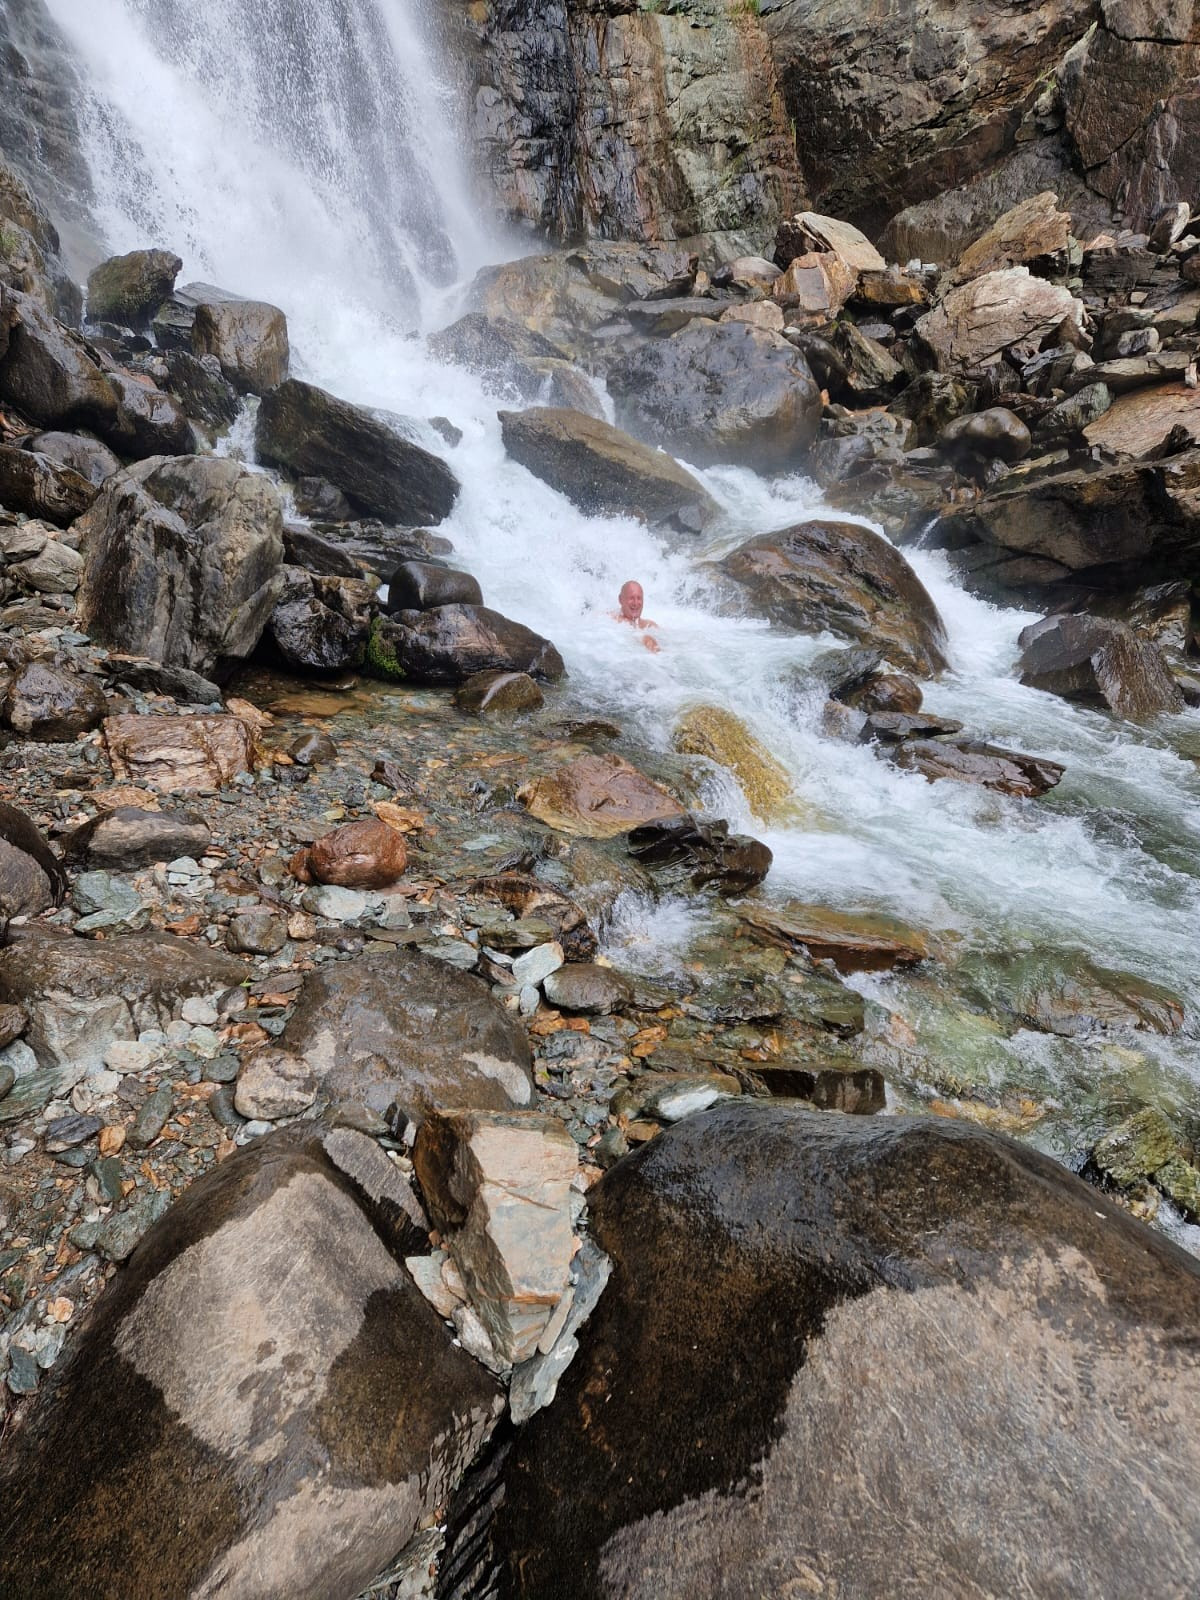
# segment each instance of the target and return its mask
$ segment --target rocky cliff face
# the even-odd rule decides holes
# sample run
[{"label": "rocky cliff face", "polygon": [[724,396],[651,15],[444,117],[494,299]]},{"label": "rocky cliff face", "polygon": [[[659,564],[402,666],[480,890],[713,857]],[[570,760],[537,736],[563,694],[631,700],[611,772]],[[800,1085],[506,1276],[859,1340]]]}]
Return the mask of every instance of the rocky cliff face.
[{"label": "rocky cliff face", "polygon": [[802,185],[787,113],[777,86],[769,45],[751,6],[706,0],[652,7],[622,0],[481,0],[448,18],[471,63],[470,116],[483,166],[509,215],[560,241],[588,236],[690,241],[718,235],[723,247],[762,246],[778,219],[802,201]]}]

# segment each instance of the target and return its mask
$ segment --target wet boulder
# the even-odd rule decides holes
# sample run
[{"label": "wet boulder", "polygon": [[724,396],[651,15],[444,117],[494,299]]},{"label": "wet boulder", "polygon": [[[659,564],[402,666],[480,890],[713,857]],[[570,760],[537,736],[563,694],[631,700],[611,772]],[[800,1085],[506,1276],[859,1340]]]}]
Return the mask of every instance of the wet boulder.
[{"label": "wet boulder", "polygon": [[[421,1247],[410,1187],[365,1135],[340,1130],[276,1134],[239,1153],[197,1182],[149,1233],[102,1302],[61,1374],[5,1462],[0,1531],[0,1582],[10,1594],[70,1588],[107,1600],[134,1594],[288,1594],[299,1600],[356,1596],[429,1523],[503,1410],[497,1383],[453,1339],[402,1263]],[[408,1576],[427,1577],[428,1545],[418,1540]],[[61,1539],[62,1508],[71,1507],[73,1538]]]},{"label": "wet boulder", "polygon": [[674,798],[621,757],[610,753],[585,755],[531,781],[518,793],[530,814],[560,832],[591,838],[612,838],[650,822],[683,815],[683,809]]},{"label": "wet boulder", "polygon": [[902,554],[879,535],[858,524],[830,521],[811,521],[746,541],[718,563],[719,569],[743,589],[752,608],[779,626],[807,633],[825,632],[879,648],[897,665],[920,676],[932,676],[945,668],[946,635],[936,606]]},{"label": "wet boulder", "polygon": [[424,525],[440,523],[452,510],[460,490],[456,477],[440,458],[414,443],[372,413],[298,380],[287,380],[262,398],[255,437],[261,460],[304,476],[321,476],[341,490],[362,513],[399,525]]},{"label": "wet boulder", "polygon": [[827,960],[842,973],[861,971],[884,971],[915,966],[930,955],[929,936],[884,913],[860,911],[847,912],[789,901],[784,907],[751,906],[739,913],[744,921],[774,942],[805,951],[813,960]]},{"label": "wet boulder", "polygon": [[923,693],[918,684],[905,674],[872,672],[860,681],[843,689],[839,687],[831,690],[831,698],[841,701],[868,714],[897,714],[914,715],[920,712],[923,702]]},{"label": "wet boulder", "polygon": [[491,318],[473,311],[428,339],[429,350],[436,358],[479,374],[490,392],[530,404],[575,408],[597,418],[603,413],[597,392],[581,371],[563,359],[563,351],[534,330],[507,317]]},{"label": "wet boulder", "polygon": [[479,583],[471,574],[433,563],[413,560],[402,562],[392,573],[388,586],[387,611],[394,612],[409,610],[424,611],[451,604],[482,606],[483,596]]},{"label": "wet boulder", "polygon": [[[947,779],[974,784],[987,789],[1023,798],[1038,798],[1056,787],[1066,772],[1063,766],[1045,758],[1026,755],[981,741],[961,740],[919,736],[905,739],[887,752],[893,764],[903,769],[918,772],[931,781]],[[869,718],[867,728],[878,738],[880,730]]]},{"label": "wet boulder", "polygon": [[417,1122],[432,1107],[462,1107],[495,1110],[531,1106],[534,1096],[528,1040],[521,1025],[495,1001],[482,981],[420,952],[396,950],[331,965],[310,974],[279,1042],[280,1048],[307,1061],[323,1093],[336,1102],[362,1106],[382,1115],[394,1104],[404,1116]]},{"label": "wet boulder", "polygon": [[10,680],[2,702],[3,719],[19,737],[44,742],[71,742],[99,725],[107,714],[107,702],[99,682],[93,677],[41,662],[30,662],[19,669]]},{"label": "wet boulder", "polygon": [[462,710],[472,712],[477,715],[508,716],[539,709],[544,705],[544,693],[527,673],[492,670],[474,674],[459,687],[455,695],[455,703]]},{"label": "wet boulder", "polygon": [[752,811],[764,821],[780,821],[792,808],[793,785],[789,774],[752,733],[742,720],[722,706],[697,705],[685,712],[676,724],[672,736],[673,747],[682,753],[701,756],[730,771],[736,779]]},{"label": "wet boulder", "polygon": [[181,406],[169,395],[150,382],[119,373],[111,373],[110,380],[118,396],[118,413],[115,423],[107,429],[105,436],[109,444],[126,458],[141,459],[158,455],[192,455],[198,448],[197,439],[191,423]]},{"label": "wet boulder", "polygon": [[1022,652],[1016,667],[1022,683],[1066,698],[1105,706],[1119,715],[1133,719],[1183,710],[1183,695],[1160,648],[1117,620],[1081,615],[1047,617],[1023,630],[1019,637]]},{"label": "wet boulder", "polygon": [[370,817],[348,823],[298,851],[289,864],[289,870],[303,884],[319,883],[359,889],[376,889],[391,886],[403,875],[407,864],[407,851],[403,835],[378,817]]},{"label": "wet boulder", "polygon": [[726,821],[701,822],[688,813],[653,820],[629,830],[628,845],[631,856],[658,876],[661,868],[669,880],[682,879],[696,890],[711,885],[724,895],[741,895],[765,880],[774,859],[771,850],[762,842],[745,835],[731,834]]},{"label": "wet boulder", "polygon": [[374,586],[368,581],[353,578],[317,577],[297,567],[283,568],[283,585],[267,625],[266,636],[288,668],[328,674],[360,666],[364,656],[375,604]]},{"label": "wet boulder", "polygon": [[505,447],[509,455],[589,515],[629,516],[653,525],[668,525],[681,532],[698,533],[713,519],[719,509],[703,486],[670,456],[641,443],[606,422],[574,410],[538,407],[522,412],[499,413]]},{"label": "wet boulder", "polygon": [[556,646],[530,629],[484,606],[453,604],[422,611],[402,611],[374,622],[367,648],[367,665],[377,676],[400,681],[457,686],[481,671],[521,672],[553,683],[563,676],[565,669]]},{"label": "wet boulder", "polygon": [[666,339],[649,340],[635,346],[608,372],[609,387],[616,401],[619,422],[632,433],[700,465],[723,462],[750,465],[767,472],[798,470],[817,432],[821,409],[820,394],[804,356],[781,336],[743,323],[693,323]]},{"label": "wet boulder", "polygon": [[1143,1029],[1169,1036],[1179,1033],[1186,1018],[1181,1000],[1163,987],[1137,975],[1102,967],[1080,953],[1062,949],[1007,957],[969,960],[963,970],[969,987],[986,1006],[1023,1026],[1064,1037],[1079,1037],[1110,1029]]},{"label": "wet boulder", "polygon": [[568,1011],[596,1015],[607,1014],[627,1006],[632,998],[632,988],[627,980],[611,968],[590,963],[567,963],[545,978],[542,986],[546,999],[551,1005]]},{"label": "wet boulder", "polygon": [[940,442],[942,450],[953,457],[987,461],[996,460],[1011,465],[1028,455],[1032,447],[1032,437],[1026,424],[1009,409],[999,406],[953,419],[942,431]]},{"label": "wet boulder", "polygon": [[[38,899],[42,897],[42,890],[25,862],[16,857],[25,857],[40,871],[50,889],[47,904],[60,904],[66,892],[67,878],[63,867],[40,829],[22,808],[0,799],[0,841],[5,847],[5,874],[16,874],[16,878],[25,888],[36,887]],[[10,907],[6,909],[0,904],[0,911],[5,916],[15,916],[23,913]]]},{"label": "wet boulder", "polygon": [[[1200,1560],[1200,1534],[1190,1509],[1200,1450],[1193,1423],[1200,1396],[1200,1363],[1189,1335],[1200,1315],[1200,1274],[1192,1257],[1138,1223],[1045,1157],[1015,1143],[950,1121],[859,1119],[774,1103],[734,1101],[681,1121],[612,1169],[589,1191],[590,1231],[614,1269],[552,1405],[524,1427],[501,1471],[503,1495],[482,1549],[462,1546],[463,1567],[491,1573],[492,1592],[532,1600],[636,1600],[719,1591],[724,1600],[793,1594],[896,1594],[957,1594],[1053,1593],[1065,1600],[1143,1589],[1147,1570],[1163,1593],[1188,1591]],[[1154,1483],[1153,1495],[1128,1495],[1129,1481]],[[884,1518],[889,1537],[863,1539]]]},{"label": "wet boulder", "polygon": [[84,340],[59,323],[29,297],[0,286],[0,324],[7,332],[7,348],[0,348],[0,398],[32,420],[46,428],[91,427],[103,435],[117,421],[118,395]]},{"label": "wet boulder", "polygon": [[265,477],[228,458],[199,456],[149,459],[111,478],[80,526],[85,565],[79,597],[80,626],[106,646],[206,674],[219,664],[246,657],[258,642],[279,594],[283,551],[281,510],[277,491]]},{"label": "wet boulder", "polygon": [[97,491],[94,485],[72,468],[60,464],[47,455],[0,442],[0,505],[7,510],[48,521],[64,528],[86,511],[95,499]]},{"label": "wet boulder", "polygon": [[194,312],[191,328],[191,350],[196,357],[214,356],[224,377],[241,393],[264,395],[282,383],[288,376],[290,353],[286,319],[282,310],[267,303],[239,299],[204,285],[189,285],[182,293]]},{"label": "wet boulder", "polygon": [[183,264],[180,258],[165,249],[136,250],[108,259],[92,270],[87,281],[87,318],[92,323],[110,323],[132,328],[147,326],[157,309],[170,297]]}]

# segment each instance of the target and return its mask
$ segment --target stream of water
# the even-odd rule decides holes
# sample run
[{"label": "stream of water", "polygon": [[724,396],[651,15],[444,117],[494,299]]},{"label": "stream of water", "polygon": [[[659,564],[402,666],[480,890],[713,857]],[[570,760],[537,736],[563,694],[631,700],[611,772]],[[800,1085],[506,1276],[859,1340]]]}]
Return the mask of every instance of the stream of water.
[{"label": "stream of water", "polygon": [[[1047,799],[1023,803],[950,781],[931,784],[821,733],[821,695],[796,690],[796,671],[834,641],[775,634],[756,621],[721,615],[704,559],[723,546],[824,510],[818,491],[801,477],[770,482],[734,467],[701,474],[726,513],[717,545],[667,544],[634,521],[588,518],[504,456],[495,405],[471,376],[430,361],[417,334],[453,317],[454,290],[485,262],[512,252],[487,226],[461,157],[452,99],[416,0],[49,0],[78,55],[90,93],[84,116],[100,227],[113,251],[162,244],[185,256],[185,275],[279,304],[289,317],[296,373],[350,399],[412,416],[448,415],[465,435],[449,456],[464,489],[446,532],[492,605],[556,640],[578,693],[649,743],[667,743],[677,713],[699,700],[734,709],[790,770],[803,822],[763,833],[728,776],[714,778],[713,807],[768,840],[776,856],[768,892],[846,908],[875,907],[959,938],[959,947],[999,954],[1036,947],[1078,952],[1169,986],[1188,1003],[1189,1024],[1175,1041],[1137,1035],[1135,1051],[1024,1034],[986,1041],[984,1074],[1066,1097],[1123,1071],[1153,1076],[1156,1096],[1199,1125],[1200,712],[1139,728],[1020,686],[1011,673],[1026,613],[985,604],[962,591],[938,553],[908,552],[946,620],[952,669],[926,692],[928,710],[960,719],[972,733],[1064,763],[1067,778]],[[901,981],[870,985],[872,996],[949,1050],[985,1049]],[[652,658],[608,618],[622,580],[641,580],[664,647]],[[685,935],[690,919],[669,907],[627,909],[615,936],[626,954]]]}]

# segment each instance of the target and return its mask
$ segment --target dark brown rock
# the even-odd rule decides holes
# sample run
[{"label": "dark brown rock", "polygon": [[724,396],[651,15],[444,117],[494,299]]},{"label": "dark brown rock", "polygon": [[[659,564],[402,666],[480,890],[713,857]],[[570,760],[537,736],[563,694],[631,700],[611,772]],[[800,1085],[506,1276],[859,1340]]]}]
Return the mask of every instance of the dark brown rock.
[{"label": "dark brown rock", "polygon": [[365,818],[344,825],[296,853],[290,864],[290,870],[301,882],[330,884],[348,888],[375,889],[391,886],[403,875],[407,864],[407,851],[403,835],[379,818]]},{"label": "dark brown rock", "polygon": [[268,620],[266,636],[287,666],[300,671],[336,673],[362,665],[373,615],[377,607],[374,584],[361,578],[317,577],[297,567],[285,567],[279,598]]},{"label": "dark brown rock", "polygon": [[903,674],[873,673],[864,680],[844,691],[839,689],[831,689],[831,697],[870,714],[900,714],[914,716],[921,711],[923,696],[920,687],[914,680]]},{"label": "dark brown rock", "polygon": [[984,411],[956,418],[943,429],[940,441],[942,449],[951,455],[996,460],[1012,464],[1028,455],[1032,446],[1030,430],[1022,420],[1006,407],[993,407]]},{"label": "dark brown rock", "polygon": [[90,322],[111,322],[131,327],[146,325],[162,303],[170,297],[183,262],[167,250],[137,250],[105,261],[89,273],[87,288],[87,314]]},{"label": "dark brown rock", "polygon": [[3,700],[3,717],[18,736],[44,742],[68,742],[99,726],[107,712],[107,702],[96,678],[33,661],[21,668],[11,679]]},{"label": "dark brown rock", "polygon": [[748,907],[739,912],[743,920],[773,940],[805,950],[813,960],[830,960],[839,972],[882,971],[910,967],[926,959],[930,952],[929,936],[881,913],[839,912],[823,906],[807,906],[789,901],[785,907]]},{"label": "dark brown rock", "polygon": [[857,524],[815,520],[747,541],[719,563],[720,569],[745,588],[754,607],[776,624],[803,632],[829,631],[839,636],[878,646],[899,666],[927,677],[945,668],[945,631],[935,605],[903,556],[882,537]]},{"label": "dark brown rock", "polygon": [[223,375],[238,391],[264,395],[287,379],[290,356],[286,317],[276,306],[228,297],[216,298],[203,286],[190,286],[187,291],[195,306],[191,337],[193,353],[200,358],[210,354],[218,360]]},{"label": "dark brown rock", "polygon": [[42,832],[24,810],[9,802],[0,799],[0,838],[13,849],[30,857],[44,873],[51,886],[54,904],[60,904],[67,888],[66,874]]},{"label": "dark brown rock", "polygon": [[680,816],[656,819],[630,830],[628,841],[631,856],[647,867],[677,869],[694,889],[712,885],[723,895],[740,895],[765,880],[774,859],[768,846],[748,836],[731,834],[725,821],[699,822],[688,812]]},{"label": "dark brown rock", "polygon": [[919,772],[931,781],[944,778],[975,784],[988,789],[1024,798],[1037,798],[1057,786],[1066,771],[1064,767],[1045,758],[1029,756],[984,742],[921,737],[905,738],[889,756],[894,764],[904,769]]},{"label": "dark brown rock", "polygon": [[97,489],[76,471],[34,451],[0,443],[0,505],[10,511],[45,520],[63,528],[88,509],[96,497]]},{"label": "dark brown rock", "polygon": [[450,604],[482,606],[483,596],[478,582],[471,574],[429,562],[405,561],[396,568],[389,579],[387,609],[391,612],[407,610],[423,611]]},{"label": "dark brown rock", "polygon": [[415,444],[365,410],[297,380],[287,380],[263,398],[257,424],[257,448],[263,461],[307,476],[318,475],[332,483],[368,516],[377,516],[390,523],[408,525],[437,524],[449,514],[457,498],[459,486],[455,476],[441,459]]},{"label": "dark brown rock", "polygon": [[309,976],[279,1046],[307,1060],[328,1097],[383,1113],[394,1103],[407,1116],[417,1121],[430,1106],[465,1106],[499,1110],[533,1103],[529,1048],[523,1028],[493,1000],[483,982],[433,958],[416,952],[395,951],[328,966]]}]

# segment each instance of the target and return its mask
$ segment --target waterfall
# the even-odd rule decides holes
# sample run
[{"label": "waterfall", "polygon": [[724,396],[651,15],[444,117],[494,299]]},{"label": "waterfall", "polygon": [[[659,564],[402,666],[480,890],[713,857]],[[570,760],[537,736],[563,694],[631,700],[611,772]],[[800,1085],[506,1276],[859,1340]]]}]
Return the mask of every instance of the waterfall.
[{"label": "waterfall", "polygon": [[[277,302],[289,315],[297,373],[360,402],[415,416],[448,415],[464,432],[451,457],[464,491],[446,532],[492,604],[555,639],[566,657],[574,693],[597,710],[618,714],[630,742],[665,745],[679,711],[698,698],[735,709],[790,769],[801,812],[796,822],[762,834],[731,778],[713,777],[712,807],[768,839],[777,859],[767,892],[844,906],[876,906],[948,935],[960,951],[1075,950],[1173,987],[1189,1004],[1188,1034],[1180,1040],[1139,1039],[1133,1070],[1150,1072],[1169,1101],[1195,1102],[1200,984],[1194,945],[1200,918],[1200,715],[1141,729],[1022,687],[1012,675],[1018,630],[1032,617],[969,597],[938,553],[916,552],[911,559],[942,610],[950,636],[951,672],[927,691],[928,709],[963,721],[972,733],[1064,762],[1068,777],[1051,797],[1026,806],[956,782],[929,783],[823,734],[818,694],[796,696],[794,674],[833,641],[791,637],[721,610],[705,559],[718,551],[663,541],[631,520],[587,518],[505,456],[492,400],[466,375],[433,364],[412,330],[435,323],[449,286],[501,248],[482,227],[418,0],[49,0],[79,55],[89,92],[84,114],[100,224],[114,249],[166,245],[186,257],[186,273]],[[1093,1079],[1127,1070],[1107,1049],[1023,1032],[1009,1039],[960,1034],[954,1003],[929,1022],[928,993],[893,981],[871,992],[913,1021],[952,1063],[955,1049],[987,1049],[992,1077],[1078,1098]],[[825,510],[815,486],[799,477],[771,482],[725,467],[701,475],[725,510],[724,544]],[[661,631],[663,652],[652,659],[608,617],[621,581],[639,577]],[[689,918],[638,913],[637,939],[661,944]]]}]

